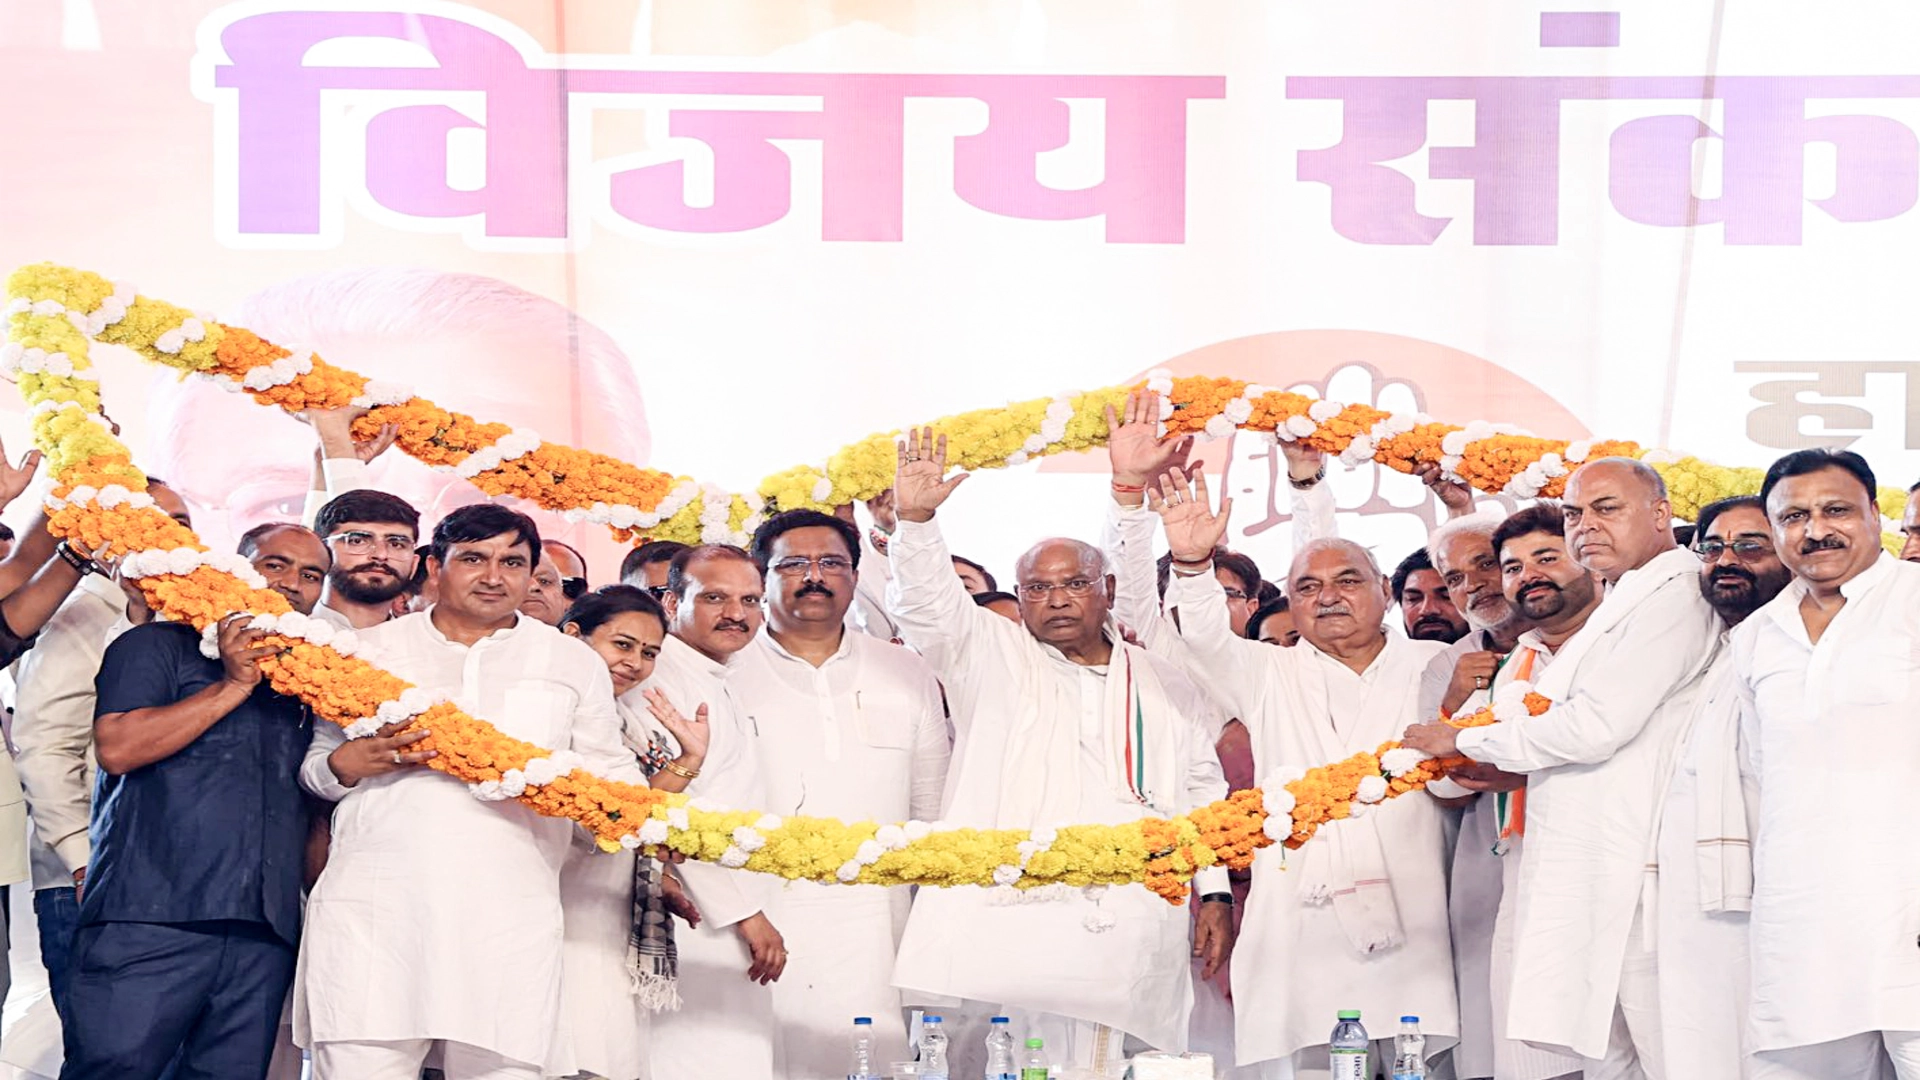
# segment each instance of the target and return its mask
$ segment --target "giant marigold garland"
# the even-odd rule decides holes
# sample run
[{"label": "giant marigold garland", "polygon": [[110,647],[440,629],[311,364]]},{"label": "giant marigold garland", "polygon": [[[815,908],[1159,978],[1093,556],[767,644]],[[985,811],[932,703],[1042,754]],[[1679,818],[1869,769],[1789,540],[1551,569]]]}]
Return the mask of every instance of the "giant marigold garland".
[{"label": "giant marigold garland", "polygon": [[[1422,788],[1449,765],[1393,743],[1330,765],[1278,773],[1268,784],[1174,818],[1024,832],[790,818],[712,806],[593,775],[573,754],[522,742],[379,668],[353,634],[296,613],[237,556],[208,551],[192,532],[155,508],[143,475],[104,419],[88,353],[90,340],[111,343],[287,410],[363,406],[362,433],[393,423],[401,449],[428,464],[450,467],[488,493],[515,495],[631,534],[738,543],[767,509],[830,506],[877,495],[892,482],[893,435],[879,434],[846,447],[821,467],[802,466],[770,477],[752,497],[540,440],[536,434],[473,418],[161,301],[89,273],[41,263],[8,277],[7,340],[0,357],[33,411],[33,431],[56,482],[47,504],[53,533],[115,554],[158,612],[212,634],[217,620],[231,612],[250,612],[285,650],[261,665],[275,689],[300,697],[355,737],[402,719],[432,732],[417,748],[440,751],[430,766],[467,783],[478,799],[514,799],[542,813],[577,820],[607,849],[668,847],[689,857],[796,879],[841,883],[1010,886],[1144,884],[1173,903],[1184,902],[1193,872],[1217,863],[1244,869],[1265,845],[1299,847],[1327,823],[1365,814],[1382,800]],[[1482,490],[1526,496],[1559,494],[1568,472],[1589,457],[1639,453],[1631,442],[1566,443],[1478,422],[1462,427],[1314,399],[1236,380],[1154,376],[1167,433],[1223,437],[1240,428],[1302,441],[1354,463],[1371,460],[1403,472],[1428,461]],[[951,416],[931,425],[949,437],[950,461],[963,468],[1000,467],[1104,442],[1104,412],[1131,389],[1114,387]],[[1492,707],[1450,722],[1465,728],[1544,711],[1549,703],[1518,685]]]}]

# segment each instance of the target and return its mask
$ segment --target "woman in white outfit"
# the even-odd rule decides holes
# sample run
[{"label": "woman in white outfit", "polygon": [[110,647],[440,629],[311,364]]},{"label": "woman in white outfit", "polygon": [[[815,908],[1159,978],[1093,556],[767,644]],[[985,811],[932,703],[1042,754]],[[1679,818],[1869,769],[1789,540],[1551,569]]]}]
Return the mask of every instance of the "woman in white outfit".
[{"label": "woman in white outfit", "polygon": [[[651,971],[634,953],[636,853],[601,853],[583,832],[577,834],[561,876],[564,931],[561,1010],[548,1075],[584,1075],[619,1080],[644,1080],[649,1072],[644,1045],[651,1011],[674,1000],[672,977]],[[690,720],[683,719],[657,692],[636,689],[650,675],[666,632],[665,614],[657,600],[643,589],[614,584],[578,598],[563,616],[559,628],[591,646],[609,666],[626,739],[654,788],[674,793],[683,790],[704,759],[707,745],[704,707]],[[657,867],[648,868],[665,886],[665,903],[692,924],[699,918],[670,875],[661,876]]]}]

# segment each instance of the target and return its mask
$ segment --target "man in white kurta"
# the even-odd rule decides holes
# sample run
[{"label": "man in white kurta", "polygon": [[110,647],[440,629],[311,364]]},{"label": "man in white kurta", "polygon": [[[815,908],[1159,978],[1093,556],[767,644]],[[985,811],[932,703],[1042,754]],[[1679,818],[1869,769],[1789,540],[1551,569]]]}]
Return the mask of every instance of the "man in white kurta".
[{"label": "man in white kurta", "polygon": [[1577,562],[1608,580],[1608,596],[1533,687],[1556,704],[1547,713],[1519,722],[1462,730],[1434,723],[1407,730],[1404,742],[1436,756],[1460,755],[1528,776],[1526,828],[1514,925],[1514,971],[1506,1037],[1568,1050],[1587,1060],[1589,1077],[1662,1077],[1660,1021],[1650,910],[1643,910],[1660,806],[1675,753],[1692,715],[1701,678],[1718,645],[1720,622],[1698,591],[1698,557],[1674,546],[1664,485],[1650,468],[1629,459],[1604,459],[1584,466],[1570,481],[1565,504],[1567,549]]},{"label": "man in white kurta", "polygon": [[[1449,1047],[1458,1033],[1446,900],[1446,852],[1441,809],[1429,798],[1400,798],[1329,826],[1298,851],[1266,848],[1258,854],[1232,982],[1238,1064],[1266,1063],[1275,1076],[1310,1075],[1325,1068],[1331,1010],[1357,1007],[1385,1036],[1394,1017],[1418,1014],[1430,1057]],[[1385,582],[1362,548],[1340,540],[1315,540],[1296,558],[1288,581],[1303,644],[1282,650],[1232,635],[1220,584],[1206,564],[1211,544],[1191,552],[1169,525],[1176,575],[1167,600],[1182,611],[1181,632],[1209,683],[1250,730],[1257,778],[1273,784],[1284,768],[1303,770],[1377,747],[1413,719],[1420,672],[1443,646],[1387,635],[1382,624],[1387,605]],[[1360,650],[1353,662],[1328,652],[1330,627],[1338,620]]]},{"label": "man in white kurta", "polygon": [[[1181,672],[1104,630],[1112,586],[1096,549],[1070,541],[1046,541],[1022,558],[1018,570],[1025,626],[978,607],[957,579],[933,512],[960,478],[940,482],[945,457],[923,432],[902,453],[895,493],[900,522],[891,542],[894,614],[906,640],[924,656],[944,683],[957,734],[945,821],[955,826],[1041,830],[1064,824],[1115,824],[1150,816],[1172,816],[1223,797],[1226,789],[1210,740],[1195,718],[1209,707],[1204,696]],[[1091,891],[1051,888],[1021,892],[970,887],[919,890],[900,948],[894,981],[914,1001],[959,999],[965,1016],[1004,1014],[1043,1039],[1056,1064],[1083,1066],[1119,1062],[1121,1034],[1160,1049],[1184,1049],[1191,998],[1189,912],[1135,885]],[[1203,903],[1198,940],[1211,951],[1223,947],[1232,930],[1225,903]],[[1210,867],[1195,878],[1201,896],[1230,896],[1224,867]],[[1062,647],[1039,640],[1064,628],[1074,637]]]},{"label": "man in white kurta", "polygon": [[[845,614],[853,596],[859,536],[853,526],[817,511],[797,510],[773,516],[756,532],[753,554],[767,569],[767,623],[761,634],[729,663],[728,687],[748,720],[771,813],[887,823],[937,820],[949,756],[947,725],[938,684],[925,661],[909,650],[850,628]],[[774,1013],[781,1030],[778,1076],[829,1077],[845,1071],[850,1020],[870,1016],[883,1062],[909,1056],[899,993],[892,986],[895,953],[910,901],[909,888],[788,882],[774,885],[768,910],[788,949],[787,967],[772,988]]]},{"label": "man in white kurta", "polygon": [[[767,913],[775,880],[765,875],[691,861],[675,869],[701,916],[696,928],[676,931],[680,1008],[654,1015],[649,1049],[654,1077],[702,1076],[718,1080],[767,1080],[774,1075],[779,1039],[769,984],[779,978],[786,948]],[[702,705],[708,709],[709,746],[706,759],[684,793],[721,808],[776,810],[769,804],[749,719],[730,689],[731,663],[750,644],[762,621],[762,583],[757,568],[740,548],[706,545],[676,554],[669,576],[670,631],[645,687],[661,691],[683,716],[694,716]]]},{"label": "man in white kurta", "polygon": [[[1697,712],[1674,766],[1661,817],[1657,854],[1658,878],[1657,957],[1664,1051],[1670,1076],[1737,1079],[1751,1074],[1744,1066],[1749,1049],[1744,1043],[1749,997],[1749,915],[1752,893],[1751,837],[1758,808],[1756,777],[1746,768],[1738,737],[1740,701],[1724,629],[1721,647],[1703,679]],[[1704,507],[1697,521],[1695,549],[1701,558],[1700,589],[1730,630],[1778,594],[1791,577],[1778,556],[1758,498],[1743,495]]]},{"label": "man in white kurta", "polygon": [[1900,1080],[1920,1078],[1920,861],[1912,857],[1912,824],[1920,819],[1920,788],[1912,780],[1920,749],[1915,707],[1920,668],[1920,567],[1880,553],[1870,470],[1853,454],[1836,454],[1863,477],[1812,450],[1782,458],[1769,472],[1766,508],[1781,556],[1796,580],[1733,633],[1734,666],[1749,754],[1758,777],[1760,811],[1754,845],[1751,1032],[1759,1077],[1805,1080],[1873,1075],[1876,1060],[1889,1056]]},{"label": "man in white kurta", "polygon": [[[450,1080],[537,1078],[544,1066],[558,1008],[562,927],[558,879],[575,825],[509,801],[481,801],[463,783],[426,767],[381,763],[377,774],[342,777],[348,740],[335,724],[317,727],[300,779],[309,792],[336,802],[329,864],[308,899],[296,994],[296,1036],[313,1049],[316,1080],[413,1080],[432,1053]],[[520,515],[486,503],[450,514],[437,531],[438,562],[460,565],[459,575],[442,570],[442,601],[434,608],[362,631],[361,640],[384,667],[429,694],[443,694],[508,736],[571,755],[584,768],[628,782],[644,783],[633,756],[621,744],[607,665],[586,645],[515,611],[532,574],[529,545],[510,532],[479,540],[440,542],[465,523],[490,521],[479,511],[498,511],[533,526]],[[476,570],[465,565],[474,556],[492,563]],[[469,643],[475,626],[496,627]],[[473,594],[464,576],[478,575]]]}]

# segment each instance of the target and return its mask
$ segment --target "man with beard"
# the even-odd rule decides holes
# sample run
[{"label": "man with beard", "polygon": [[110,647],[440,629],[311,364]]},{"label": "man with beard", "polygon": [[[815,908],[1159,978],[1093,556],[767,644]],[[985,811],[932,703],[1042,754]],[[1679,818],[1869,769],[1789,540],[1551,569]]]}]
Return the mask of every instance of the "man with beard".
[{"label": "man with beard", "polygon": [[1390,578],[1391,593],[1395,604],[1400,607],[1405,631],[1410,639],[1454,644],[1468,634],[1469,626],[1452,600],[1425,548],[1410,553],[1395,569]]},{"label": "man with beard", "polygon": [[1817,449],[1786,454],[1769,468],[1761,492],[1777,550],[1795,580],[1732,633],[1734,678],[1742,700],[1742,732],[1760,792],[1751,923],[1751,1030],[1757,1077],[1803,1079],[1884,1075],[1887,1057],[1900,1080],[1920,1079],[1920,862],[1911,857],[1911,825],[1920,819],[1920,788],[1911,779],[1920,755],[1920,727],[1914,715],[1916,669],[1920,667],[1920,569],[1882,552],[1873,473],[1864,460],[1851,452]]},{"label": "man with beard", "polygon": [[349,490],[323,505],[314,517],[314,530],[326,542],[334,557],[320,606],[314,614],[343,628],[364,629],[379,625],[394,617],[394,599],[406,591],[415,572],[415,547],[418,537],[419,514],[408,502],[388,493],[367,489]]},{"label": "man with beard", "polygon": [[[1672,771],[1658,837],[1658,968],[1667,1066],[1672,1076],[1736,1076],[1732,1064],[1743,1060],[1748,996],[1748,934],[1752,892],[1751,821],[1759,807],[1751,773],[1740,767],[1739,704],[1730,649],[1721,649],[1708,670],[1700,707]],[[1694,549],[1701,558],[1699,588],[1724,622],[1723,636],[1784,589],[1791,575],[1776,553],[1761,501],[1756,496],[1737,496],[1703,507],[1697,518]]]},{"label": "man with beard", "polygon": [[[1286,957],[1285,964],[1252,962],[1232,968],[1237,1065],[1306,1072],[1327,1061],[1325,1012],[1330,999],[1372,1015],[1418,1014],[1431,1057],[1450,1047],[1458,1031],[1446,894],[1446,851],[1441,808],[1429,799],[1396,799],[1331,826],[1331,832],[1296,852],[1267,848],[1255,859],[1242,946],[1252,958]],[[1171,470],[1161,484],[1156,503],[1174,560],[1175,579],[1167,600],[1183,612],[1180,629],[1200,672],[1251,732],[1255,774],[1269,790],[1292,770],[1379,746],[1415,715],[1419,673],[1442,646],[1386,633],[1387,582],[1365,549],[1345,539],[1319,539],[1304,545],[1292,561],[1286,589],[1304,642],[1297,648],[1278,649],[1234,635],[1211,555],[1227,528],[1230,498],[1215,512],[1208,506],[1205,481]]]},{"label": "man with beard", "polygon": [[1587,1060],[1586,1072],[1608,1076],[1664,1076],[1653,930],[1657,912],[1641,902],[1670,763],[1696,707],[1701,679],[1719,643],[1720,620],[1698,591],[1698,557],[1675,546],[1664,482],[1648,465],[1630,458],[1606,458],[1585,464],[1571,477],[1562,507],[1567,547],[1574,560],[1610,583],[1605,599],[1532,685],[1553,707],[1529,719],[1462,730],[1443,723],[1415,725],[1403,737],[1407,745],[1438,757],[1462,756],[1527,776],[1525,831],[1514,925],[1512,998],[1504,1037],[1570,1051]]},{"label": "man with beard", "polygon": [[[1474,973],[1482,982],[1472,992],[1488,1004],[1491,1066],[1461,1072],[1460,1076],[1493,1076],[1509,1080],[1541,1080],[1578,1074],[1582,1065],[1578,1057],[1530,1046],[1505,1035],[1512,988],[1513,924],[1524,830],[1525,778],[1481,763],[1457,767],[1448,780],[1477,795],[1463,820],[1456,856],[1455,895],[1467,884],[1477,885],[1474,902],[1492,917],[1474,920],[1474,928],[1486,930],[1486,964]],[[1512,683],[1537,679],[1563,644],[1580,630],[1601,600],[1598,579],[1567,556],[1559,504],[1540,501],[1499,523],[1487,542],[1498,557],[1503,597],[1513,615],[1506,625],[1525,627],[1501,659],[1490,681],[1461,700],[1458,711],[1467,713],[1485,706],[1494,692]],[[1490,864],[1491,880],[1476,874],[1474,883],[1462,883],[1458,874],[1463,863],[1476,870]]]},{"label": "man with beard", "polygon": [[[783,813],[885,823],[937,819],[949,756],[947,725],[938,685],[926,662],[913,653],[848,627],[860,554],[858,529],[841,518],[808,509],[776,514],[757,529],[750,554],[767,576],[766,629],[729,662],[728,689],[748,718],[768,796],[767,808]],[[767,914],[781,929],[788,951],[787,968],[772,989],[774,1014],[782,1035],[775,1073],[784,1076],[831,1076],[844,1067],[849,1017],[870,1016],[881,1047],[905,1046],[900,995],[892,986],[896,943],[908,912],[910,889],[795,882],[775,892]]]},{"label": "man with beard", "polygon": [[1909,488],[1909,493],[1901,523],[1901,530],[1905,539],[1900,554],[1902,560],[1910,562],[1920,562],[1920,483],[1916,483]]},{"label": "man with beard", "polygon": [[[784,939],[767,914],[773,899],[772,879],[707,863],[688,863],[678,871],[702,917],[696,927],[675,934],[682,1008],[655,1015],[649,1046],[653,1075],[661,1077],[706,1076],[722,1061],[729,1080],[767,1080],[774,1076],[780,1048],[770,985],[782,977],[788,954]],[[705,760],[689,779],[685,794],[729,808],[777,810],[769,801],[750,720],[730,685],[733,660],[751,644],[762,624],[764,587],[759,568],[744,550],[723,544],[684,548],[670,560],[667,578],[668,633],[646,687],[660,692],[685,717],[707,709],[709,744]]]},{"label": "man with beard", "polygon": [[[1043,830],[1063,822],[1110,824],[1181,814],[1224,796],[1227,790],[1209,737],[1197,718],[1211,706],[1179,668],[1124,640],[1110,616],[1114,584],[1098,548],[1072,539],[1045,540],[1028,550],[1014,566],[1024,626],[976,606],[955,574],[935,515],[966,474],[944,479],[947,441],[922,428],[898,445],[894,494],[899,523],[889,545],[893,576],[890,607],[906,641],[923,655],[944,683],[958,734],[943,817],[957,827]],[[1231,898],[1224,866],[1197,873],[1198,919],[1142,889],[1112,889],[1095,898],[1068,887],[1030,891],[1017,903],[1004,889],[923,889],[917,894],[899,951],[894,984],[912,994],[952,1001],[969,1023],[1004,1015],[1046,1041],[1048,1052],[1068,1070],[1119,1063],[1127,1036],[1158,1049],[1185,1049],[1192,996],[1190,956],[1203,955],[1205,974],[1220,966],[1231,946]],[[980,1039],[964,1027],[956,1036],[954,1075],[978,1075]]]}]

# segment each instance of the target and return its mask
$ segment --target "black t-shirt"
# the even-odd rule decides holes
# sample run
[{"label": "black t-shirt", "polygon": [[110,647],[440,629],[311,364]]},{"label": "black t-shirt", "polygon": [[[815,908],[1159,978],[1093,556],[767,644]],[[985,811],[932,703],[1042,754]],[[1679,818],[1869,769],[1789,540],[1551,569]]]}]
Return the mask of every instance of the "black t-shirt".
[{"label": "black t-shirt", "polygon": [[[172,756],[120,776],[98,773],[90,827],[92,853],[83,895],[80,923],[236,920],[266,923],[290,945],[298,940],[306,814],[297,775],[311,737],[311,713],[299,700],[273,692],[263,680],[249,698]],[[221,680],[223,665],[200,654],[200,636],[183,624],[155,622],[129,630],[107,649],[97,680],[96,716],[172,705]]]}]

